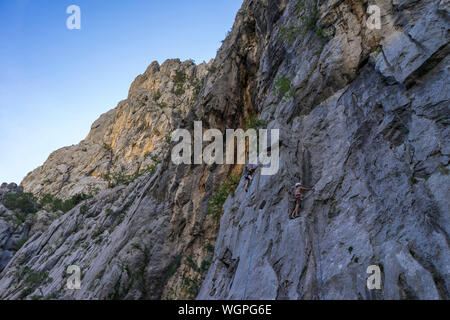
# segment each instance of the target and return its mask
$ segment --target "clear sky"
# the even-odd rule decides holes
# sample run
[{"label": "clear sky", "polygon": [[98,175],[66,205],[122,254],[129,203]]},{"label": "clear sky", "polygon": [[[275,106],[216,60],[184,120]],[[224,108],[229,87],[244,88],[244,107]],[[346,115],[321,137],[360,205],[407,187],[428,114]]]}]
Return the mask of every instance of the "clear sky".
[{"label": "clear sky", "polygon": [[[217,50],[231,27],[243,0],[69,0],[0,0],[0,182],[21,182],[27,173],[41,165],[51,152],[64,146],[75,144],[85,138],[93,121],[101,114],[115,107],[119,101],[126,98],[130,84],[154,60],[161,62],[169,58],[193,59],[198,63],[214,58]],[[69,30],[66,26],[67,15],[66,10],[72,3],[81,7],[81,30]]]}]

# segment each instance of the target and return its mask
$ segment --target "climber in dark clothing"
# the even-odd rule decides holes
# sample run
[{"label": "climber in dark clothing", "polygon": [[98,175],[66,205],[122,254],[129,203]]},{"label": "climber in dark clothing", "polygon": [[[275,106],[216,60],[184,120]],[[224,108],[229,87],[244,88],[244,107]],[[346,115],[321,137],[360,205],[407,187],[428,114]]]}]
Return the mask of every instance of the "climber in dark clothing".
[{"label": "climber in dark clothing", "polygon": [[245,179],[245,191],[248,192],[248,188],[253,178],[253,176],[256,170],[256,168],[252,167],[246,170]]},{"label": "climber in dark clothing", "polygon": [[299,217],[300,216],[299,211],[301,204],[304,195],[302,191],[311,190],[314,188],[307,188],[302,186],[300,182],[298,183],[296,183],[295,188],[296,186],[296,191],[295,195],[296,205],[293,211],[290,216],[291,219],[294,219]]}]

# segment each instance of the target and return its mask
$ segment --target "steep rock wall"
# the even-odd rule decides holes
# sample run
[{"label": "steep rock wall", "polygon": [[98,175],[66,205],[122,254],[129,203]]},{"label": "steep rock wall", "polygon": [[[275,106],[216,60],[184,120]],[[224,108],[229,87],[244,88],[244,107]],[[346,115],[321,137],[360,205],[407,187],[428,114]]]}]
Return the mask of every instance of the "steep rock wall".
[{"label": "steep rock wall", "polygon": [[[296,23],[295,1],[279,3],[280,16],[274,26],[262,38],[268,39],[261,63],[264,72],[257,77],[258,103],[261,118],[270,122],[269,128],[281,128],[281,164],[279,174],[272,176],[256,176],[248,194],[238,191],[226,201],[216,245],[215,256],[198,298],[209,299],[449,299],[449,231],[448,170],[449,60],[448,56],[449,28],[448,1],[373,2],[384,11],[381,31],[367,29],[365,10],[367,3],[354,1],[326,1],[317,6],[319,33],[333,35],[322,39],[310,32],[303,36],[296,36],[290,44],[281,44],[279,34]],[[270,82],[267,78],[276,75],[292,79],[293,97],[280,103],[279,97],[262,95]],[[294,206],[293,200],[294,184],[299,180],[316,188],[303,203],[299,220],[289,220],[288,216]],[[378,265],[382,271],[382,290],[368,290],[366,284],[368,265]],[[275,2],[268,1],[268,8],[273,15]],[[259,30],[267,29],[263,17]],[[258,6],[248,8],[257,15]]]},{"label": "steep rock wall", "polygon": [[[383,11],[382,30],[369,30],[366,26],[368,1],[262,1],[246,0],[238,13],[232,30],[225,40],[209,70],[197,100],[174,127],[192,128],[193,120],[202,120],[204,128],[244,128],[247,120],[256,114],[272,128],[280,129],[280,171],[274,176],[260,176],[259,170],[248,193],[243,192],[243,178],[225,203],[220,224],[207,214],[209,200],[232,173],[241,173],[240,166],[213,165],[175,166],[170,160],[170,149],[162,148],[162,161],[155,172],[142,175],[130,184],[104,190],[55,221],[47,230],[34,234],[16,254],[0,276],[0,298],[7,299],[40,296],[47,298],[135,299],[190,298],[345,299],[449,298],[448,123],[448,1],[374,1]],[[316,187],[304,204],[301,218],[289,221],[288,214],[293,208],[293,184],[300,180]],[[82,290],[75,291],[65,288],[65,268],[73,263],[83,269]],[[368,291],[365,282],[367,265],[378,264],[382,270],[382,290]],[[148,89],[152,82],[144,73],[132,86],[130,94]],[[288,91],[275,90],[278,78],[288,80]],[[30,274],[43,275],[38,283],[30,283]]]}]

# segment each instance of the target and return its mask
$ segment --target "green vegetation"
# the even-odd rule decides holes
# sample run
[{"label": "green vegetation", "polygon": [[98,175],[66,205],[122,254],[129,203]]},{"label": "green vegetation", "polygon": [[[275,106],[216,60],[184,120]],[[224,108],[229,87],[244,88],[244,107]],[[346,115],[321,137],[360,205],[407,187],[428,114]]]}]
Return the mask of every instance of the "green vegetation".
[{"label": "green vegetation", "polygon": [[28,240],[27,236],[26,238],[24,238],[18,241],[16,245],[16,248],[15,248],[17,251],[20,250],[20,249]]},{"label": "green vegetation", "polygon": [[212,253],[214,252],[214,247],[211,243],[207,243],[204,247],[207,251],[207,252]]},{"label": "green vegetation", "polygon": [[300,0],[295,6],[295,11],[297,15],[299,15],[303,9],[304,9],[306,4],[306,0]]},{"label": "green vegetation", "polygon": [[154,93],[153,98],[153,99],[155,102],[159,100],[160,99],[162,95],[160,91],[158,89],[158,91]]},{"label": "green vegetation", "polygon": [[319,37],[323,39],[327,38],[326,34],[322,28],[316,28],[317,21],[319,17],[317,9],[306,9],[306,0],[301,0],[296,4],[295,9],[295,13],[299,16],[301,21],[300,26],[289,25],[281,28],[280,31],[280,39],[287,42],[291,44],[300,36],[304,36],[307,32],[314,31]]},{"label": "green vegetation", "polygon": [[327,35],[324,29],[320,27],[318,27],[315,32],[318,37],[322,39],[326,39],[327,37]]},{"label": "green vegetation", "polygon": [[370,52],[373,53],[373,52],[377,53],[381,53],[382,49],[381,50],[381,46],[375,46],[377,47],[373,47]]},{"label": "green vegetation", "polygon": [[186,257],[186,268],[183,275],[183,286],[185,287],[185,291],[190,299],[194,299],[198,294],[205,275],[209,268],[211,264],[212,254],[214,248],[210,249],[210,243],[204,246],[207,250],[207,256],[201,263],[199,267],[190,255]]},{"label": "green vegetation", "polygon": [[[156,172],[157,165],[151,165],[147,167],[141,171],[140,172],[137,177],[139,177],[143,175],[148,173],[153,174]],[[162,162],[160,161],[156,162],[158,163]]]},{"label": "green vegetation", "polygon": [[105,143],[104,142],[103,147],[107,152],[108,152],[112,153],[113,151],[112,146],[109,145]]},{"label": "green vegetation", "polygon": [[262,129],[266,129],[268,124],[268,121],[264,120],[256,120],[253,124],[252,128],[253,127],[256,130]]},{"label": "green vegetation", "polygon": [[353,250],[353,248],[351,245],[348,249],[348,252],[351,254]]},{"label": "green vegetation", "polygon": [[234,192],[238,185],[240,181],[240,174],[232,174],[222,185],[217,192],[212,195],[208,203],[208,209],[207,214],[212,215],[215,220],[219,219],[221,215],[223,210],[223,206],[230,193]]},{"label": "green vegetation", "polygon": [[197,266],[197,265],[193,260],[191,256],[186,256],[186,263],[188,267],[197,272],[200,272],[201,270],[201,268]]},{"label": "green vegetation", "polygon": [[197,97],[203,85],[204,79],[195,79],[191,84],[194,89],[194,93]]},{"label": "green vegetation", "polygon": [[121,170],[118,172],[106,174],[103,178],[108,182],[108,188],[112,188],[118,185],[128,185],[143,175],[148,173],[153,174],[156,172],[156,168],[158,163],[160,163],[160,159],[156,164],[152,165],[149,166],[144,169],[139,171],[134,174],[129,175],[125,173],[125,168],[121,166]]},{"label": "green vegetation", "polygon": [[30,193],[15,194],[9,193],[4,198],[3,203],[6,208],[10,210],[18,210],[22,213],[26,214],[38,212],[37,211],[35,200],[32,194]]},{"label": "green vegetation", "polygon": [[447,175],[449,174],[449,170],[447,169],[445,164],[444,163],[440,163],[439,165],[440,173],[443,175]]},{"label": "green vegetation", "polygon": [[6,216],[4,217],[5,221],[8,221],[12,223],[17,226],[21,226],[26,221],[29,214],[24,213],[20,211],[13,211],[12,210],[13,214],[12,216]]},{"label": "green vegetation", "polygon": [[139,250],[139,251],[142,250],[141,245],[138,243],[132,243],[131,247],[134,249]]},{"label": "green vegetation", "polygon": [[177,271],[181,264],[182,256],[183,255],[177,255],[174,259],[170,264],[166,273],[166,276],[169,278],[173,276]]},{"label": "green vegetation", "polygon": [[21,293],[20,295],[20,299],[22,299],[34,292],[37,288],[43,285],[50,283],[50,282],[54,280],[48,276],[48,272],[39,272],[35,271],[28,267],[26,267],[21,271],[21,276],[24,280],[24,284],[25,288]]},{"label": "green vegetation", "polygon": [[[205,275],[209,268],[211,264],[214,250],[214,246],[208,242],[204,247],[206,251],[206,256],[201,262],[199,266],[191,255],[184,256],[178,254],[170,264],[166,273],[166,276],[169,278],[175,275],[175,274],[179,269],[182,264],[183,256],[184,258],[184,268],[182,271],[182,284],[181,288],[186,295],[187,295],[188,299],[194,299],[198,294]],[[173,290],[169,289],[170,294],[175,294]],[[176,299],[175,295],[172,299]]]},{"label": "green vegetation", "polygon": [[275,80],[274,84],[273,91],[275,95],[283,97],[282,98],[282,102],[284,102],[291,98],[294,94],[294,90],[291,86],[291,80],[285,77],[279,77]]},{"label": "green vegetation", "polygon": [[201,279],[197,278],[183,278],[183,283],[186,287],[190,299],[195,299],[196,295],[197,296],[200,289],[201,281]]},{"label": "green vegetation", "polygon": [[16,226],[21,226],[27,219],[29,215],[37,212],[39,207],[34,197],[31,193],[23,193],[19,194],[15,193],[10,193],[5,196],[3,200],[3,204],[7,209],[11,210],[12,214],[8,215],[3,215],[3,220],[10,222]]},{"label": "green vegetation", "polygon": [[318,17],[318,13],[317,9],[314,9],[313,11],[306,15],[302,17],[302,30],[303,34],[304,34],[309,31],[313,31],[317,22],[319,15]]},{"label": "green vegetation", "polygon": [[185,91],[183,87],[181,86],[177,86],[174,91],[174,94],[178,96],[179,96],[185,93]]},{"label": "green vegetation", "polygon": [[161,102],[157,104],[159,108],[163,109],[167,107],[168,106],[167,103],[163,102]]},{"label": "green vegetation", "polygon": [[289,43],[291,45],[300,34],[299,28],[292,25],[291,25],[289,26],[288,26],[280,28],[280,39]]},{"label": "green vegetation", "polygon": [[93,239],[97,239],[96,243],[101,242],[101,238],[100,237],[104,232],[105,230],[101,227],[98,229],[93,233],[91,238]]},{"label": "green vegetation", "polygon": [[184,72],[180,71],[176,71],[173,80],[175,84],[175,87],[173,93],[178,96],[184,94],[185,91],[183,87],[186,80],[186,76]]},{"label": "green vegetation", "polygon": [[256,117],[258,116],[254,115],[247,118],[245,120],[245,125],[246,129],[252,129],[257,130],[262,129],[266,129],[269,121],[256,119]]},{"label": "green vegetation", "polygon": [[184,72],[182,71],[176,71],[173,79],[174,83],[178,85],[179,84],[184,84],[185,80],[186,80],[186,76]]},{"label": "green vegetation", "polygon": [[150,157],[150,159],[156,163],[160,163],[161,161],[161,159],[157,156],[153,154],[152,154],[148,156]]},{"label": "green vegetation", "polygon": [[39,201],[39,205],[44,209],[52,212],[61,211],[65,213],[69,211],[85,200],[92,198],[92,195],[78,194],[67,200],[63,200],[56,197],[50,194],[44,194]]},{"label": "green vegetation", "polygon": [[54,291],[48,295],[45,298],[44,296],[44,300],[54,300],[59,298],[60,296],[60,294],[58,292]]},{"label": "green vegetation", "polygon": [[84,204],[80,207],[80,211],[79,209],[80,214],[84,215],[85,214],[88,212],[89,208],[86,204]]},{"label": "green vegetation", "polygon": [[211,264],[211,261],[207,259],[204,259],[201,264],[201,268],[202,272],[206,272],[209,268]]},{"label": "green vegetation", "polygon": [[150,152],[145,153],[144,158],[149,158],[154,161],[154,162],[159,163],[162,161],[158,156],[149,151]]},{"label": "green vegetation", "polygon": [[217,67],[213,66],[212,66],[207,70],[211,73],[215,73],[217,71]]}]

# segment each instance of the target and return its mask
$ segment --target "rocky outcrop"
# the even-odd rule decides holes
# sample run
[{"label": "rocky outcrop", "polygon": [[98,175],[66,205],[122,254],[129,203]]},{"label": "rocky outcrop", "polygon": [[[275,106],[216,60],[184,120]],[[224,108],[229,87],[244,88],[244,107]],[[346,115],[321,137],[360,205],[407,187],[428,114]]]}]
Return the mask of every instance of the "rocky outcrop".
[{"label": "rocky outcrop", "polygon": [[18,186],[16,183],[2,183],[0,187],[0,272],[2,271],[20,247],[26,240],[30,228],[30,224],[29,220],[24,223],[22,216],[10,210],[3,205],[3,201],[7,200],[7,195],[21,195],[23,192],[23,188]]},{"label": "rocky outcrop", "polygon": [[23,187],[19,186],[15,183],[3,183],[0,187],[0,272],[5,268],[14,255],[28,239],[30,237],[37,232],[41,232],[47,229],[53,221],[57,218],[59,213],[49,213],[43,210],[38,212],[38,205],[30,194],[23,194]]},{"label": "rocky outcrop", "polygon": [[[262,176],[259,169],[248,193],[243,192],[244,180],[239,180],[225,202],[220,222],[208,213],[209,201],[242,167],[227,165],[175,165],[171,162],[169,143],[161,144],[158,165],[127,183],[109,189],[105,179],[98,193],[54,221],[47,229],[36,232],[14,256],[0,276],[0,298],[135,299],[175,299],[179,298],[228,299],[449,299],[449,293],[449,142],[448,116],[449,112],[449,59],[447,54],[449,21],[448,1],[374,1],[382,10],[382,30],[367,29],[367,1],[259,1],[245,0],[232,29],[209,68],[177,62],[172,79],[180,79],[179,68],[189,65],[195,70],[204,68],[206,77],[199,89],[199,95],[185,111],[172,112],[165,133],[178,126],[192,130],[193,120],[202,120],[204,128],[246,128],[255,116],[270,129],[280,129],[280,170],[273,176]],[[142,153],[132,153],[135,134],[144,132],[136,125],[126,125],[118,110],[141,119],[143,110],[129,102],[141,92],[153,91],[157,65],[153,64],[131,87],[128,102],[103,116],[94,126],[88,138],[87,153],[103,159],[106,153],[98,141],[107,144],[109,153],[119,155],[108,167],[115,173],[119,162],[131,175],[143,160]],[[45,165],[26,178],[24,190],[68,196],[82,192],[75,180],[46,187],[39,183],[59,165],[51,156]],[[288,214],[293,208],[293,185],[299,180],[315,189],[304,202],[299,220],[288,220]],[[69,290],[66,286],[66,270],[68,265],[78,265],[83,272],[81,290]],[[369,291],[366,284],[368,265],[377,265],[382,272],[382,289]],[[80,158],[76,168],[86,167],[85,158]],[[97,169],[103,174],[110,169]]]},{"label": "rocky outcrop", "polygon": [[0,189],[0,201],[2,201],[8,193],[9,194],[22,194],[24,190],[22,186],[19,186],[15,183],[7,183],[5,182],[1,184]]},{"label": "rocky outcrop", "polygon": [[204,63],[197,66],[191,61],[182,62],[177,59],[165,61],[161,66],[154,61],[143,74],[137,77],[131,86],[127,100],[120,102],[116,108],[104,114],[93,124],[87,137],[77,145],[63,148],[52,153],[43,165],[27,175],[22,184],[26,191],[39,196],[49,193],[65,200],[79,194],[95,194],[115,184],[126,182],[159,162],[169,147],[170,134],[187,113],[196,97],[208,70],[208,64]]},{"label": "rocky outcrop", "polygon": [[23,243],[26,241],[30,226],[29,222],[22,224],[18,223],[15,214],[9,210],[0,203],[0,272],[2,271]]}]

